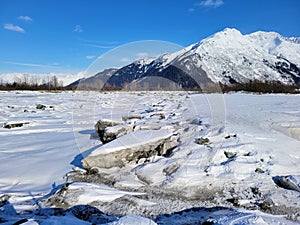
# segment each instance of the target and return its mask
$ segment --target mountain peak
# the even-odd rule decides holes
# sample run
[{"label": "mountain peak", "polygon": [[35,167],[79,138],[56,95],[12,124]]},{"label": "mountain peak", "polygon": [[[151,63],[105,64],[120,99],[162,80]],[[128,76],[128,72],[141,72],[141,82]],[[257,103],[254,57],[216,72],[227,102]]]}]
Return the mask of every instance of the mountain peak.
[{"label": "mountain peak", "polygon": [[286,38],[275,32],[268,32],[260,31],[244,35],[238,30],[234,28],[225,28],[225,29],[195,44],[189,46],[173,53],[166,53],[155,58],[141,59],[120,69],[110,77],[107,82],[110,86],[121,87],[124,83],[128,83],[149,77],[162,77],[171,80],[182,87],[193,88],[199,84],[220,83],[226,84],[235,83],[243,83],[250,80],[271,81],[278,81],[284,83],[289,83],[300,84],[300,45],[296,43],[299,39]]},{"label": "mountain peak", "polygon": [[221,37],[223,38],[225,36],[236,37],[240,37],[244,35],[238,30],[234,28],[226,28],[224,29],[223,30],[218,32],[211,36],[209,37]]},{"label": "mountain peak", "polygon": [[247,35],[245,36],[250,36],[250,37],[262,40],[266,40],[275,39],[283,41],[283,40],[288,41],[292,43],[300,44],[300,37],[288,37],[282,36],[282,35],[278,33],[273,31],[269,32],[263,31],[258,31]]},{"label": "mountain peak", "polygon": [[241,33],[238,29],[234,28],[226,28],[221,31],[217,33],[231,34],[236,34],[241,35]]},{"label": "mountain peak", "polygon": [[210,40],[209,41],[213,39],[216,40],[233,40],[233,39],[237,40],[243,37],[243,34],[238,30],[234,28],[225,28],[225,29],[214,34],[203,40],[202,42],[205,42],[206,40]]},{"label": "mountain peak", "polygon": [[300,37],[289,37],[288,39],[292,42],[298,44],[300,44]]},{"label": "mountain peak", "polygon": [[138,59],[135,61],[133,62],[136,64],[149,64],[157,58],[154,57],[149,57],[151,58]]}]

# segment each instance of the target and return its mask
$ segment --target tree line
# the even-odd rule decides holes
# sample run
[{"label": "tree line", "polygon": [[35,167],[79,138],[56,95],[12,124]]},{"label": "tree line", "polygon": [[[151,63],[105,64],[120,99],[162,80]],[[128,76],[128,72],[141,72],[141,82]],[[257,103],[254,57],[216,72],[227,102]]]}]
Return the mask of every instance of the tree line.
[{"label": "tree line", "polygon": [[16,77],[13,83],[5,83],[0,80],[0,90],[62,90],[103,91],[150,91],[154,90],[159,91],[194,91],[204,93],[231,92],[244,91],[248,92],[265,93],[291,93],[293,94],[300,93],[300,85],[290,84],[284,84],[278,81],[267,81],[251,80],[245,83],[241,83],[229,84],[230,85],[211,83],[203,84],[205,88],[182,88],[173,82],[166,85],[167,84],[157,86],[148,84],[147,81],[137,86],[136,82],[129,83],[125,83],[122,87],[116,87],[111,85],[107,83],[103,84],[102,80],[91,83],[85,83],[77,85],[71,86],[64,86],[63,81],[58,80],[57,76],[53,75],[43,79],[37,76],[31,76],[27,74],[23,74],[22,76]]},{"label": "tree line", "polygon": [[300,93],[300,84],[285,84],[281,82],[277,81],[265,81],[255,80],[251,80],[245,83],[237,83],[229,85],[226,85],[220,84],[221,88],[224,93],[234,91],[232,92],[243,91],[249,92],[264,93],[287,93],[296,94]]},{"label": "tree line", "polygon": [[23,74],[23,75],[15,77],[13,82],[11,83],[5,83],[1,78],[0,83],[0,90],[65,90],[65,88],[62,80],[59,80],[56,75],[49,76],[45,78],[42,78],[38,76]]}]

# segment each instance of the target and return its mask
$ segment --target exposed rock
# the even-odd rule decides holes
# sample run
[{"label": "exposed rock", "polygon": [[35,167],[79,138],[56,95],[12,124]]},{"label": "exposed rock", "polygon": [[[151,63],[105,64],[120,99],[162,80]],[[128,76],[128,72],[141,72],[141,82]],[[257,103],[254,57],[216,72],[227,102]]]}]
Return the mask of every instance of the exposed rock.
[{"label": "exposed rock", "polygon": [[202,120],[200,118],[197,118],[193,119],[190,123],[190,124],[197,125],[201,125],[202,124]]},{"label": "exposed rock", "polygon": [[21,127],[27,124],[29,124],[29,122],[19,122],[15,123],[7,123],[9,124],[5,123],[3,126],[3,128],[11,129],[12,128]]},{"label": "exposed rock", "polygon": [[120,121],[106,120],[100,120],[96,123],[95,128],[96,132],[99,134],[100,140],[104,143],[106,143],[116,138],[116,137],[113,138],[112,134],[107,133],[107,137],[104,137],[105,130],[106,128],[115,126],[123,124],[124,123]]},{"label": "exposed rock", "polygon": [[257,195],[261,193],[258,187],[252,187],[251,190],[254,195]]},{"label": "exposed rock", "polygon": [[234,152],[224,151],[225,156],[229,159],[234,158],[237,154],[238,153]]},{"label": "exposed rock", "polygon": [[233,134],[228,134],[223,138],[228,139],[234,137],[234,138],[237,137],[237,134],[231,133]]},{"label": "exposed rock", "polygon": [[40,216],[64,216],[66,215],[66,211],[64,209],[60,208],[42,208],[38,209],[35,213],[35,215]]},{"label": "exposed rock", "polygon": [[129,132],[132,131],[132,127],[128,126],[129,125],[125,125],[121,124],[123,125],[112,126],[114,127],[109,127],[105,128],[103,132],[101,132],[100,140],[104,143],[104,144],[109,142],[123,135],[124,135]]},{"label": "exposed rock", "polygon": [[67,211],[74,215],[78,219],[90,222],[94,224],[102,224],[111,222],[115,220],[116,219],[112,216],[105,215],[105,214],[95,207],[87,205],[77,205],[68,209]]},{"label": "exposed rock", "polygon": [[265,199],[261,204],[260,202],[259,207],[263,210],[267,210],[274,206],[274,201],[273,203],[272,199],[269,198]]},{"label": "exposed rock", "polygon": [[134,131],[141,130],[160,130],[161,128],[161,123],[155,122],[151,122],[153,123],[142,123],[135,126],[134,127]]},{"label": "exposed rock", "polygon": [[201,224],[204,225],[212,225],[216,223],[213,221],[205,221]]},{"label": "exposed rock", "polygon": [[140,130],[125,135],[107,144],[102,146],[93,152],[88,156],[82,160],[83,168],[99,167],[101,168],[122,167],[129,163],[138,163],[140,159],[144,158],[148,159],[152,156],[165,156],[170,155],[170,151],[177,146],[177,139],[172,139],[172,133],[167,130]]},{"label": "exposed rock", "polygon": [[27,220],[29,219],[24,218],[20,220],[19,220],[12,224],[13,225],[19,225],[24,224],[29,221]]},{"label": "exposed rock", "polygon": [[120,121],[116,121],[103,119],[101,120],[100,120],[96,123],[95,128],[95,130],[99,133],[105,130],[105,128],[114,126],[119,125],[124,123]]},{"label": "exposed rock", "polygon": [[132,119],[142,119],[142,116],[139,114],[127,114],[129,115],[122,116],[122,120],[125,121]]},{"label": "exposed rock", "polygon": [[163,169],[163,171],[165,174],[165,175],[169,176],[176,172],[180,166],[178,163],[174,163],[170,165]]},{"label": "exposed rock", "polygon": [[10,197],[9,195],[2,195],[0,198],[0,203],[4,203],[8,201]]},{"label": "exposed rock", "polygon": [[227,199],[227,201],[231,203],[235,206],[239,206],[240,205],[239,200],[239,199],[235,197],[233,198]]},{"label": "exposed rock", "polygon": [[265,171],[260,168],[256,168],[255,171],[257,173],[264,173]]},{"label": "exposed rock", "polygon": [[31,110],[30,112],[28,109],[24,109],[23,112],[28,113],[28,112],[32,113],[36,113],[36,111]]},{"label": "exposed rock", "polygon": [[163,112],[155,112],[157,113],[153,113],[150,117],[158,117],[160,120],[165,119],[165,113]]},{"label": "exposed rock", "polygon": [[293,190],[300,192],[300,183],[298,180],[297,182],[297,177],[299,177],[298,179],[300,180],[300,176],[294,176],[288,175],[290,176],[280,176],[276,181],[277,185],[281,187],[286,189]]},{"label": "exposed rock", "polygon": [[36,110],[37,109],[45,110],[46,108],[46,106],[41,104],[37,104],[36,106]]},{"label": "exposed rock", "polygon": [[210,144],[210,140],[207,138],[201,138],[203,137],[196,139],[195,143],[201,145],[206,145]]}]

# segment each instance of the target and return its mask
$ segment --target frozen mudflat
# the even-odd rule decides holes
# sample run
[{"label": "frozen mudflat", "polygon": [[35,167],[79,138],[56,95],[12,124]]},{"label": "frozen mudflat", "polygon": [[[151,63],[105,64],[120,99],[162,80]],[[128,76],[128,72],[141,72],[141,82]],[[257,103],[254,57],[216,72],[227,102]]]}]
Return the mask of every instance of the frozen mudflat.
[{"label": "frozen mudflat", "polygon": [[[218,224],[295,224],[300,222],[300,140],[300,95],[264,95],[239,93],[231,94],[199,94],[183,92],[117,92],[109,93],[87,92],[63,92],[59,93],[35,92],[1,92],[0,101],[0,223],[11,224],[23,219],[25,224],[191,224],[207,222]],[[118,126],[113,126],[104,131],[112,134],[126,126],[126,132],[116,135],[116,139],[104,145],[97,136],[94,127],[98,120],[118,122]],[[84,167],[84,160],[89,157],[99,157],[103,155],[110,161],[111,153],[115,157],[126,157],[126,162],[120,166],[92,168]],[[78,205],[88,212],[86,217],[78,215]],[[147,154],[141,154],[140,149],[148,149]]]}]

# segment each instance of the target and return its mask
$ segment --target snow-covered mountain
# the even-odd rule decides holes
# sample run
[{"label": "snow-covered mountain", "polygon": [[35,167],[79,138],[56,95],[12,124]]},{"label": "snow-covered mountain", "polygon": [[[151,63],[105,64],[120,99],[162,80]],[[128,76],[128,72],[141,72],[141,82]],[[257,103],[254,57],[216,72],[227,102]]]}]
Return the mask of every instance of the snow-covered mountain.
[{"label": "snow-covered mountain", "polygon": [[109,68],[111,69],[106,69],[102,71],[91,77],[85,78],[81,78],[69,84],[67,87],[78,87],[79,83],[80,84],[79,88],[94,88],[92,89],[98,88],[102,88],[102,87],[106,82],[118,69],[114,68]]},{"label": "snow-covered mountain", "polygon": [[243,83],[250,80],[273,81],[279,81],[283,83],[300,84],[300,49],[299,38],[286,38],[275,32],[265,32],[259,31],[251,34],[243,35],[239,30],[226,28],[222,31],[215,34],[195,44],[189,46],[177,52],[164,54],[154,59],[146,59],[136,61],[118,70],[108,79],[107,83],[114,86],[121,87],[126,83],[145,79],[146,77],[159,76],[175,82],[182,87],[193,87],[209,83],[221,83],[225,84],[236,83]]}]

